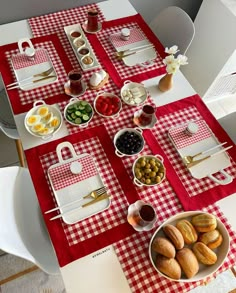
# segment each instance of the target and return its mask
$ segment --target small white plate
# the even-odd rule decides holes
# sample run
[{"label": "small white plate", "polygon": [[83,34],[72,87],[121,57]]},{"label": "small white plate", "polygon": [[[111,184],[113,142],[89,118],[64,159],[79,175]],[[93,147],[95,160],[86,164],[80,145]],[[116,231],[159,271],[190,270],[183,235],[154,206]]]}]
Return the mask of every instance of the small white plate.
[{"label": "small white plate", "polygon": [[140,115],[142,111],[142,109],[139,110],[134,113],[133,121],[135,125],[136,124],[139,128],[144,129],[149,129],[153,128],[157,121],[157,119],[155,115],[152,116],[152,120],[150,124],[145,126],[143,126],[139,124],[139,120],[138,118]]},{"label": "small white plate", "polygon": [[86,22],[82,24],[82,27],[83,29],[86,33],[95,34],[100,31],[101,31],[102,27],[102,26],[101,22],[98,22],[98,29],[95,31],[91,31],[87,30],[87,20]]},{"label": "small white plate", "polygon": [[74,97],[79,97],[83,95],[86,91],[87,87],[86,83],[84,81],[80,82],[82,83],[82,89],[81,93],[74,95],[76,94],[71,94],[70,90],[69,81],[67,81],[64,85],[64,89],[66,94],[70,96],[76,98]]}]

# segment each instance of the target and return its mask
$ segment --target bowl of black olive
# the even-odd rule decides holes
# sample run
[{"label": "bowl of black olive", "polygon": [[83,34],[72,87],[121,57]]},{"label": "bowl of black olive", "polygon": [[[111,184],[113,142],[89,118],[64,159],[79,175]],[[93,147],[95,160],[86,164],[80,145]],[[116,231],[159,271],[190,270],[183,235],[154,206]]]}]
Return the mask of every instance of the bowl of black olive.
[{"label": "bowl of black olive", "polygon": [[143,150],[144,144],[144,140],[142,134],[142,129],[138,128],[126,128],[117,132],[114,138],[114,142],[115,150],[116,155],[120,157],[127,156],[132,156],[138,154]]},{"label": "bowl of black olive", "polygon": [[165,178],[166,172],[163,162],[164,161],[161,155],[156,154],[158,155],[152,156],[154,155],[149,155],[139,156],[135,161],[132,169],[134,177],[134,183],[139,186],[151,186],[160,184]]}]

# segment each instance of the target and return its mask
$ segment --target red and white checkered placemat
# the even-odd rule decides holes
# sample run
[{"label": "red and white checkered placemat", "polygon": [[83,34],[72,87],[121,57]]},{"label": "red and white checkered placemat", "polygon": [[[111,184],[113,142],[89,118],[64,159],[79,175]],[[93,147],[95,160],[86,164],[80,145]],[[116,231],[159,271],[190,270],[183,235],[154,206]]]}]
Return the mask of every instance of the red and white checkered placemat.
[{"label": "red and white checkered placemat", "polygon": [[[42,48],[46,50],[50,58],[58,77],[57,81],[48,85],[27,91],[17,90],[21,105],[24,105],[35,102],[34,101],[46,98],[51,97],[58,94],[64,93],[64,89],[63,85],[67,80],[67,73],[64,68],[63,64],[53,43],[53,42],[49,41],[45,41],[45,42],[34,44],[35,49],[40,49]],[[9,64],[9,66],[12,70],[12,75],[15,75],[11,65],[11,60],[12,56],[18,56],[18,50],[6,51],[5,54]],[[19,61],[19,57],[13,57],[14,64]],[[36,61],[41,62],[41,58]],[[26,64],[21,63],[25,66]]]},{"label": "red and white checkered placemat", "polygon": [[[134,80],[138,75],[141,76],[139,80],[136,80],[139,82],[146,79],[145,75],[150,78],[150,75],[153,70],[164,68],[164,65],[162,61],[162,58],[157,51],[157,56],[155,60],[153,60],[153,64],[144,66],[138,64],[134,66],[126,66],[122,60],[118,60],[115,56],[114,51],[114,47],[111,42],[110,37],[115,34],[120,32],[121,29],[125,26],[121,24],[122,25],[116,25],[106,28],[104,28],[96,35],[100,43],[107,55],[107,57],[112,65],[112,67],[107,65],[107,69],[111,68],[109,73],[112,77],[112,71],[115,70],[117,74],[122,81],[129,79]],[[139,26],[139,24],[135,22],[131,22],[124,25],[131,30],[140,31],[142,35],[143,35],[147,38],[144,33]],[[103,59],[100,61],[104,63],[105,59]],[[90,41],[93,45],[93,41],[91,38]],[[95,47],[95,51],[96,51],[98,47]],[[158,75],[156,72],[154,76]]]},{"label": "red and white checkered placemat", "polygon": [[98,174],[98,172],[94,163],[93,158],[89,155],[86,156],[72,161],[81,164],[82,170],[79,174],[76,174],[76,177],[71,171],[70,167],[72,162],[59,164],[60,165],[54,166],[56,167],[52,166],[51,167],[48,171],[54,190],[59,190],[71,185],[82,181],[86,179],[94,176]]},{"label": "red and white checkered placemat", "polygon": [[[189,172],[169,138],[168,133],[169,129],[181,124],[185,124],[189,121],[202,120],[202,117],[198,110],[195,106],[189,106],[174,112],[172,112],[162,116],[157,114],[157,122],[154,128],[151,130],[158,142],[161,147],[167,156],[184,187],[190,197],[194,197],[200,193],[205,192],[217,186],[215,182],[208,178],[202,178],[201,180],[197,180],[191,176],[190,172]],[[226,169],[227,173],[234,178],[236,178],[236,166],[235,162],[232,162],[232,165]],[[198,136],[201,137],[201,132]]]},{"label": "red and white checkered placemat", "polygon": [[[102,146],[98,138],[95,137],[73,144],[76,154],[88,153],[92,156],[103,182],[107,189],[108,194],[112,194],[111,206],[106,210],[94,216],[73,225],[68,225],[61,221],[61,224],[70,246],[91,238],[105,231],[120,225],[126,221],[126,211],[128,207],[128,203],[123,191],[116,177],[112,167]],[[58,160],[56,152],[51,152],[40,156],[40,160],[45,173],[46,175],[48,168],[58,162]],[[70,153],[63,149],[64,159],[65,160],[70,158]],[[53,191],[50,195],[54,198]],[[49,180],[48,183],[50,185]]]},{"label": "red and white checkered placemat", "polygon": [[96,4],[91,4],[89,5],[83,6],[66,10],[61,11],[29,19],[28,21],[34,37],[37,37],[55,33],[57,34],[69,59],[71,63],[74,68],[78,68],[79,64],[77,59],[70,44],[66,35],[64,31],[64,27],[67,26],[79,23],[82,24],[87,20],[87,11],[92,8],[96,8],[99,12],[98,20],[101,22],[105,20],[104,15]]},{"label": "red and white checkered placemat", "polygon": [[132,28],[131,30],[130,28],[130,36],[128,40],[124,40],[121,38],[121,34],[122,33],[118,32],[114,34],[110,35],[110,40],[114,47],[117,48],[131,44],[135,44],[136,43],[147,39],[140,29],[136,28]]},{"label": "red and white checkered placemat", "polygon": [[29,67],[31,66],[40,64],[45,62],[49,62],[50,60],[46,50],[42,49],[37,49],[35,52],[34,58],[29,58],[24,54],[21,53],[16,55],[12,56],[12,61],[13,67],[15,70]]},{"label": "red and white checkered placemat", "polygon": [[[168,293],[182,292],[186,292],[198,286],[203,285],[206,280],[195,282],[184,283],[182,282],[173,282],[159,275],[152,265],[148,253],[149,243],[153,234],[153,231],[147,232],[137,233],[113,244],[114,247],[123,271],[127,279],[132,292],[137,293],[170,292]],[[214,275],[215,276],[235,265],[236,245],[236,236],[229,224],[217,205],[213,205],[205,209],[206,212],[213,214],[219,218],[227,228],[231,239],[231,246],[227,257],[224,263]],[[164,213],[160,208],[161,221],[163,221],[163,215],[167,209],[170,210],[179,203],[172,199],[169,203],[168,208],[164,207]],[[169,215],[164,216],[164,220],[168,219]],[[146,197],[148,202],[151,199]],[[180,210],[176,212],[181,212]]]},{"label": "red and white checkered placemat", "polygon": [[198,129],[197,133],[192,136],[190,136],[184,132],[187,126],[187,124],[177,126],[173,128],[169,129],[169,134],[174,142],[177,149],[180,149],[191,145],[212,136],[212,133],[204,120],[200,120],[196,121],[193,122],[198,125]]}]

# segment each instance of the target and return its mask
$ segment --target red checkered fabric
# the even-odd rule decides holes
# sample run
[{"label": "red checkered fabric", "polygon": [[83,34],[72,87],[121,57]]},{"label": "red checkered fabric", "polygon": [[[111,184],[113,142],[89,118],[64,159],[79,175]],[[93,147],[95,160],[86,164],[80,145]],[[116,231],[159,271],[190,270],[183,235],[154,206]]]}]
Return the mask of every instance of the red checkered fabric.
[{"label": "red checkered fabric", "polygon": [[[202,120],[202,117],[198,110],[195,106],[189,106],[174,112],[163,115],[158,114],[158,109],[157,112],[157,122],[154,128],[151,130],[163,150],[167,156],[184,187],[190,197],[196,196],[200,193],[204,192],[213,188],[218,185],[213,181],[208,178],[202,178],[201,180],[197,180],[193,178],[188,170],[185,166],[183,162],[168,136],[168,131],[169,129],[181,124],[185,124],[189,121]],[[232,161],[232,165],[225,170],[234,178],[236,178],[236,165],[234,161]],[[199,136],[200,137],[202,133],[200,133]],[[208,135],[208,131],[206,135]]]},{"label": "red checkered fabric", "polygon": [[197,133],[192,136],[190,136],[185,132],[187,125],[188,124],[177,126],[169,130],[169,133],[177,149],[180,149],[191,145],[212,136],[212,132],[211,131],[207,125],[204,120],[199,120],[197,121],[193,121],[198,125],[198,129]]},{"label": "red checkered fabric", "polygon": [[[157,51],[157,56],[155,60],[153,60],[153,65],[147,67],[143,67],[139,65],[131,66],[126,66],[123,61],[120,61],[115,57],[114,52],[114,48],[110,40],[110,36],[116,33],[120,32],[120,30],[125,26],[123,25],[114,25],[114,26],[106,28],[104,28],[96,35],[100,43],[103,47],[106,52],[108,58],[109,58],[118,74],[121,79],[121,80],[130,79],[132,80],[132,77],[134,77],[139,74],[146,73],[155,69],[159,69],[164,67],[164,65],[162,61],[162,58],[158,52]],[[124,25],[131,30],[138,30],[142,33],[141,34],[145,36],[145,32],[141,31],[141,28],[140,28],[138,23],[134,22],[131,22]]]},{"label": "red checkered fabric", "polygon": [[[64,93],[64,89],[62,85],[67,81],[67,73],[64,68],[63,64],[60,58],[54,45],[50,40],[45,42],[41,43],[40,42],[34,45],[35,49],[39,49],[43,47],[47,52],[50,58],[58,77],[57,81],[48,85],[34,89],[26,91],[18,90],[18,94],[21,104],[24,105],[35,102],[34,101],[48,98],[58,94]],[[13,77],[15,75],[13,69],[11,65],[11,60],[12,56],[17,56],[19,50],[6,51],[5,54],[12,72]],[[18,59],[13,58],[15,65]]]},{"label": "red checkered fabric", "polygon": [[[91,238],[105,231],[113,228],[126,222],[126,211],[128,207],[128,203],[123,191],[116,177],[112,167],[102,146],[97,138],[93,136],[93,138],[73,144],[76,154],[88,153],[92,156],[102,180],[107,189],[108,194],[112,195],[111,205],[110,208],[94,216],[72,225],[68,225],[62,221],[63,229],[70,246]],[[51,152],[43,155],[40,158],[41,163],[45,173],[47,175],[48,168],[58,162],[58,160],[56,152]],[[70,159],[71,155],[69,150],[65,149],[62,152],[64,160]],[[54,198],[53,191],[50,195]],[[49,180],[48,183],[50,185]]]},{"label": "red checkered fabric", "polygon": [[110,35],[110,40],[114,47],[117,48],[131,44],[135,45],[136,42],[141,42],[139,41],[147,40],[147,39],[140,29],[134,28],[132,29],[130,29],[130,36],[128,40],[123,40],[121,37],[121,33],[119,32]]},{"label": "red checkered fabric", "polygon": [[77,59],[70,44],[66,35],[64,31],[64,27],[67,26],[78,23],[83,24],[87,19],[87,11],[90,9],[95,8],[99,11],[98,20],[101,22],[105,20],[104,15],[96,4],[90,4],[90,5],[79,7],[61,11],[54,13],[41,16],[29,19],[29,24],[33,33],[34,37],[47,35],[56,33],[58,36],[69,59],[71,63],[74,68],[78,68],[79,64]]},{"label": "red checkered fabric", "polygon": [[35,53],[34,58],[29,59],[25,54],[19,54],[12,56],[12,61],[13,67],[15,70],[19,69],[24,68],[42,63],[50,61],[49,57],[47,53],[48,52],[43,49],[39,49],[35,51]]},{"label": "red checkered fabric", "polygon": [[98,174],[96,167],[94,164],[92,157],[89,155],[82,158],[78,159],[72,162],[77,162],[80,163],[82,168],[80,173],[76,175],[72,173],[70,168],[71,162],[54,167],[52,165],[49,170],[49,174],[54,190],[59,190],[76,183],[81,182],[81,181],[94,176]]},{"label": "red checkered fabric", "polygon": [[[173,282],[159,275],[153,267],[148,254],[149,243],[153,234],[153,231],[147,232],[137,233],[129,237],[113,244],[123,271],[127,279],[132,292],[139,293],[167,292],[171,293],[180,292],[186,292],[198,286],[203,285],[206,280],[186,283],[180,282]],[[212,205],[203,210],[214,215],[221,220],[228,230],[231,240],[230,250],[226,259],[222,266],[214,273],[214,277],[224,271],[235,265],[236,245],[236,236],[231,227],[217,205]],[[167,207],[163,205],[157,210],[159,225],[171,215],[165,215],[166,210],[170,213],[182,212],[180,210],[176,210],[175,206],[178,206],[176,199],[172,198]],[[152,201],[151,197],[145,197],[145,200]],[[161,210],[163,206],[164,210]]]}]

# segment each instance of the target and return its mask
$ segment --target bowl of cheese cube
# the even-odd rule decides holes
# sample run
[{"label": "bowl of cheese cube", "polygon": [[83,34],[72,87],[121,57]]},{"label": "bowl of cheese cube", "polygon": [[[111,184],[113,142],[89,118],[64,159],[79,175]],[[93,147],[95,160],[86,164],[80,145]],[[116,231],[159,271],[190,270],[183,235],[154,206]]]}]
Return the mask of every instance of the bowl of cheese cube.
[{"label": "bowl of cheese cube", "polygon": [[123,102],[128,105],[133,106],[139,106],[143,104],[144,104],[148,97],[148,93],[146,89],[142,84],[130,81],[131,80],[126,80],[124,83],[123,87],[121,89],[121,97]]}]

